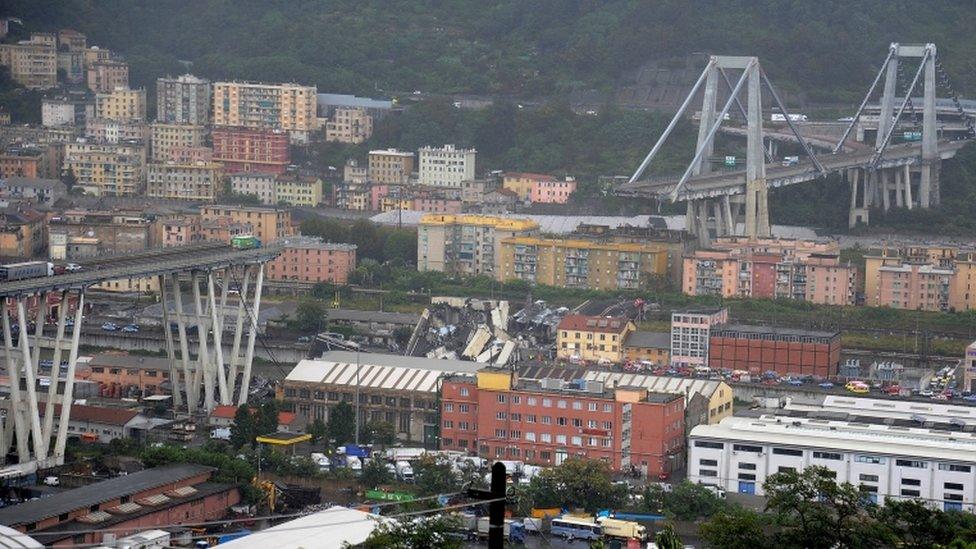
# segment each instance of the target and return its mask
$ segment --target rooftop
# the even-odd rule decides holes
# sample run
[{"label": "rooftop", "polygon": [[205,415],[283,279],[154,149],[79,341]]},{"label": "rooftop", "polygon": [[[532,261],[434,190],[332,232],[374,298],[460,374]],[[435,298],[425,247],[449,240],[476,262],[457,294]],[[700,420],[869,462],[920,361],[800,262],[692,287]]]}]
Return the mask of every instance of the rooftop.
[{"label": "rooftop", "polygon": [[627,347],[662,349],[670,349],[671,339],[670,333],[666,332],[636,331],[629,334],[623,345]]},{"label": "rooftop", "polygon": [[520,236],[522,237],[511,237],[502,241],[506,244],[515,245],[546,246],[567,248],[639,253],[658,253],[666,251],[665,245],[655,242],[609,242],[605,241],[568,238],[548,238]]},{"label": "rooftop", "polygon": [[551,175],[534,173],[526,172],[506,172],[504,175],[505,178],[511,178],[530,179],[540,181],[555,181],[558,179]]},{"label": "rooftop", "polygon": [[491,227],[502,230],[521,231],[537,230],[539,227],[538,223],[527,219],[515,219],[496,216],[469,214],[426,214],[421,217],[420,222],[421,225],[469,225],[487,227]]},{"label": "rooftop", "polygon": [[716,439],[725,441],[748,442],[820,449],[828,449],[886,456],[903,456],[953,462],[976,463],[976,434],[852,422],[765,415],[758,418],[733,416],[725,418],[718,424],[695,426],[688,437],[695,439]]},{"label": "rooftop", "polygon": [[[115,499],[125,495],[131,495],[181,481],[214,471],[215,468],[192,464],[174,464],[145,470],[69,490],[39,499],[0,509],[0,524],[11,526],[36,522]],[[75,406],[73,411],[79,407]]]},{"label": "rooftop", "polygon": [[474,373],[485,365],[479,363],[454,360],[440,360],[421,357],[413,357],[385,354],[359,353],[357,366],[357,353],[345,351],[331,351],[323,354],[320,359],[303,360],[296,365],[284,380],[288,382],[317,383],[340,385],[352,385],[356,383],[358,370],[359,386],[365,388],[406,391],[434,392],[438,390],[438,379],[445,373]]},{"label": "rooftop", "polygon": [[370,311],[347,309],[330,309],[328,312],[329,321],[371,322],[399,324],[414,326],[421,317],[417,314],[392,312],[386,311]]},{"label": "rooftop", "polygon": [[357,247],[355,244],[326,242],[317,237],[305,236],[294,236],[279,240],[279,243],[286,249],[311,249],[330,250],[351,252],[356,251]]},{"label": "rooftop", "polygon": [[624,331],[630,322],[629,319],[622,317],[611,317],[589,316],[572,314],[564,317],[560,322],[558,326],[558,330],[566,330],[609,333],[620,333]]},{"label": "rooftop", "polygon": [[324,93],[317,93],[317,104],[321,106],[338,107],[360,107],[374,109],[392,109],[393,106],[392,101],[360,97],[352,95]]},{"label": "rooftop", "polygon": [[271,546],[277,549],[303,549],[313,547],[317,549],[339,549],[349,544],[354,545],[364,542],[379,524],[387,519],[361,511],[338,506],[333,506],[328,509],[304,516],[228,542],[220,545],[229,549],[266,549]]},{"label": "rooftop", "polygon": [[643,387],[656,392],[688,394],[688,395],[701,394],[710,399],[717,391],[727,389],[731,399],[731,388],[722,381],[702,379],[623,373],[591,370],[584,373],[583,378],[587,380],[601,381],[607,383],[617,382],[619,386]]},{"label": "rooftop", "polygon": [[724,332],[736,332],[748,334],[784,336],[811,337],[828,338],[839,337],[840,332],[836,331],[819,331],[799,329],[787,328],[776,326],[765,326],[732,324],[722,324],[711,327],[711,336],[717,336]]}]

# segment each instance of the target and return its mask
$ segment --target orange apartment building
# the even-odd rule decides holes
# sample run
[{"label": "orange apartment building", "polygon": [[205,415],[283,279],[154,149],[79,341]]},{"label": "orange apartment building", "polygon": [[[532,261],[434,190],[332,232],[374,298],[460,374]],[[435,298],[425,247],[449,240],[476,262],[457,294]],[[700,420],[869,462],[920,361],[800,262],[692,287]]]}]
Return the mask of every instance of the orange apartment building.
[{"label": "orange apartment building", "polygon": [[40,177],[42,155],[39,150],[22,151],[14,150],[9,150],[0,154],[0,178],[17,177],[36,178]]},{"label": "orange apartment building", "polygon": [[636,326],[629,319],[621,317],[606,317],[571,314],[564,317],[557,327],[557,358],[600,362],[619,363],[624,359],[623,344],[630,334],[636,330]]},{"label": "orange apartment building", "polygon": [[252,228],[252,234],[266,244],[293,234],[290,210],[274,208],[252,207],[229,205],[207,205],[200,208],[201,221],[206,222],[227,218],[233,223],[244,225],[249,223]]},{"label": "orange apartment building", "polygon": [[441,393],[441,448],[447,450],[458,450],[490,459],[518,460],[531,464],[547,466],[558,465],[570,457],[605,461],[614,471],[636,472],[649,477],[666,478],[672,471],[682,468],[684,448],[684,396],[679,393],[652,392],[642,387],[610,386],[598,381],[566,381],[559,379],[522,380],[511,370],[484,367],[475,376],[460,374],[443,379]]},{"label": "orange apartment building", "polygon": [[329,282],[344,285],[348,279],[348,274],[356,268],[356,254],[357,246],[350,244],[323,242],[320,238],[300,236],[286,239],[282,242],[284,250],[275,260],[269,263],[267,273],[270,280],[293,280],[307,282]]},{"label": "orange apartment building", "polygon": [[725,297],[766,298],[788,298],[823,304],[848,305],[856,303],[856,267],[840,262],[838,242],[772,238],[750,239],[742,237],[717,238],[709,249],[698,250],[684,257],[683,264],[682,291],[688,295],[715,295]]},{"label": "orange apartment building", "polygon": [[865,256],[865,301],[867,305],[901,309],[935,311],[963,311],[976,310],[976,251],[963,251],[953,247],[940,247],[936,246],[873,250]]}]

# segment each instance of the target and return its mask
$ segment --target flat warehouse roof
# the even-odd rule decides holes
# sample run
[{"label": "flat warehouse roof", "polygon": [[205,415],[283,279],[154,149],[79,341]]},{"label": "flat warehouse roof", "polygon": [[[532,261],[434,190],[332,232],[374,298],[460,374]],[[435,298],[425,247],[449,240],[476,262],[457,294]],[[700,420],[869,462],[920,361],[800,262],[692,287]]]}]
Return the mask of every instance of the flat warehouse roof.
[{"label": "flat warehouse roof", "polygon": [[729,331],[733,331],[743,333],[764,334],[790,336],[822,338],[831,338],[839,336],[840,332],[817,331],[798,329],[769,326],[748,325],[734,324],[722,324],[712,327],[711,331],[712,335],[717,335],[722,332]]},{"label": "flat warehouse roof", "polygon": [[481,363],[453,360],[445,360],[384,354],[358,353],[345,351],[333,351],[323,354],[320,359],[300,361],[286,378],[286,382],[318,383],[353,386],[358,384],[360,387],[390,390],[437,392],[437,380],[445,373],[474,373],[486,365]]},{"label": "flat warehouse roof", "polygon": [[695,426],[689,435],[690,439],[712,439],[738,443],[754,443],[844,451],[854,453],[915,457],[939,461],[976,463],[976,435],[969,433],[940,431],[925,429],[828,420],[766,415],[758,418],[742,417],[727,417],[717,424]]}]

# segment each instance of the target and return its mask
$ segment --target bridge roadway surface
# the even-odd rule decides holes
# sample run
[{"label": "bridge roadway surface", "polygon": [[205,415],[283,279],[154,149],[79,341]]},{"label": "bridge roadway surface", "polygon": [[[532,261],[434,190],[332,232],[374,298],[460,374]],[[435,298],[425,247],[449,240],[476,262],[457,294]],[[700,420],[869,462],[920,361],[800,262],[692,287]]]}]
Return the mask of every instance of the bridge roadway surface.
[{"label": "bridge roadway surface", "polygon": [[[728,172],[720,172],[689,178],[678,195],[679,201],[745,194],[745,169]],[[821,175],[808,159],[804,159],[792,166],[766,164],[766,182],[771,189],[818,179]],[[838,172],[853,168],[869,168],[876,153],[873,149],[833,154],[817,155],[818,160],[828,172]],[[678,183],[679,177],[645,180],[619,185],[614,192],[627,196],[638,196],[661,197],[669,195]],[[904,143],[887,147],[878,168],[889,168],[915,164],[920,161],[921,143]],[[940,141],[938,145],[940,159],[952,158],[969,140]]]},{"label": "bridge roadway surface", "polygon": [[217,269],[236,265],[260,263],[272,259],[280,254],[280,247],[272,245],[254,249],[240,250],[223,243],[201,243],[94,259],[82,264],[83,270],[79,272],[0,283],[0,297],[29,295],[43,292],[85,288],[106,281],[129,278],[138,278],[203,269]]}]

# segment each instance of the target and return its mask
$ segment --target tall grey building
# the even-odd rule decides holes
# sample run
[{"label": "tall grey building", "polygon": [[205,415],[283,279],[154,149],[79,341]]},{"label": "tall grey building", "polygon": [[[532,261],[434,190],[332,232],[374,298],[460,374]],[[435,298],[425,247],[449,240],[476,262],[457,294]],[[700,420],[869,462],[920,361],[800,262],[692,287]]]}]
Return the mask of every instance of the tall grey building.
[{"label": "tall grey building", "polygon": [[157,79],[157,121],[169,124],[183,124],[206,125],[210,122],[211,84],[208,80],[199,78],[189,74],[185,74],[176,78],[166,77]]}]

